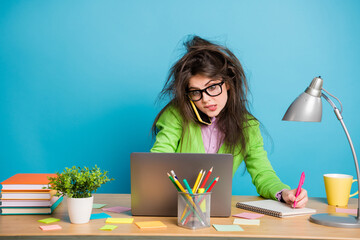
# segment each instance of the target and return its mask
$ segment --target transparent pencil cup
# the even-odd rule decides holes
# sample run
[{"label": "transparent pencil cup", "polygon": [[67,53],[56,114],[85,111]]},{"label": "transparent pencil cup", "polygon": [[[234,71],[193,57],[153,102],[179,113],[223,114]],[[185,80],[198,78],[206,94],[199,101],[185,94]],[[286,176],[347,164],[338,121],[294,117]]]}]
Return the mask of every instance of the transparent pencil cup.
[{"label": "transparent pencil cup", "polygon": [[185,228],[196,229],[210,227],[210,210],[211,196],[211,192],[205,193],[195,194],[191,194],[180,192],[178,192],[178,225]]}]

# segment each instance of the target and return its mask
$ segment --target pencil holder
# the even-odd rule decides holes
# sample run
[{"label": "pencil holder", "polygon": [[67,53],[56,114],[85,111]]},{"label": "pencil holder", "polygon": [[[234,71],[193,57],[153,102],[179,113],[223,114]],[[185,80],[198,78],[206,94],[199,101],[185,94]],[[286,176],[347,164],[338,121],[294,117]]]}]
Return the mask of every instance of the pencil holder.
[{"label": "pencil holder", "polygon": [[193,229],[203,228],[210,227],[210,212],[211,196],[211,192],[196,194],[191,194],[182,192],[178,192],[178,225],[182,227]]}]

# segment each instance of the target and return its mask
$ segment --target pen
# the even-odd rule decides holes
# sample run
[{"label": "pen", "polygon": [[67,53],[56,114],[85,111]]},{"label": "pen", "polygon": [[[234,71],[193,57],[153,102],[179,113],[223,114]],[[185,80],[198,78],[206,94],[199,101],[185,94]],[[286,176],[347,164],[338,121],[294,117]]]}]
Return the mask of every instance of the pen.
[{"label": "pen", "polygon": [[[305,174],[306,173],[302,172],[301,176],[297,190],[295,197],[297,198],[301,191],[301,189],[305,179]],[[295,199],[294,204],[294,208],[296,208],[296,204],[297,202]]]}]

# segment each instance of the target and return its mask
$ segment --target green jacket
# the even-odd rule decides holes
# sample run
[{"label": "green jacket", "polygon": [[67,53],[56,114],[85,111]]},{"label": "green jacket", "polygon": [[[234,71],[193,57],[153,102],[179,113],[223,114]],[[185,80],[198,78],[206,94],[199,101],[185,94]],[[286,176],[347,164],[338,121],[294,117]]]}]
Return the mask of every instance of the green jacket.
[{"label": "green jacket", "polygon": [[[249,120],[250,127],[246,128],[249,140],[245,157],[240,154],[234,155],[233,168],[233,176],[243,160],[245,161],[246,167],[252,178],[252,182],[256,187],[258,193],[265,198],[277,199],[276,198],[275,194],[283,189],[290,189],[288,185],[283,184],[277,176],[270,163],[267,157],[267,154],[263,147],[263,140],[260,132],[258,120]],[[159,131],[156,136],[156,140],[150,152],[172,152],[195,153],[205,153],[205,150],[202,138],[200,125],[196,123],[191,122],[185,130],[183,137],[182,135],[183,129],[182,118],[177,109],[170,106],[162,114],[156,124]],[[218,151],[218,153],[227,153],[225,144],[223,144]],[[239,148],[235,150],[236,153],[240,152],[241,145]]]}]

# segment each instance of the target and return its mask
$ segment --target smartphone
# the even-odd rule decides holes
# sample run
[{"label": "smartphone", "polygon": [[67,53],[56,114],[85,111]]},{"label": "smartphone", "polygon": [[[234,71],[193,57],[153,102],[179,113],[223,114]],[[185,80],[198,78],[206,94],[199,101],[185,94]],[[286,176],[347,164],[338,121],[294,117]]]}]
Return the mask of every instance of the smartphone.
[{"label": "smartphone", "polygon": [[207,125],[211,125],[212,123],[212,122],[209,116],[208,116],[197,108],[192,100],[189,100],[196,116],[199,122]]}]

